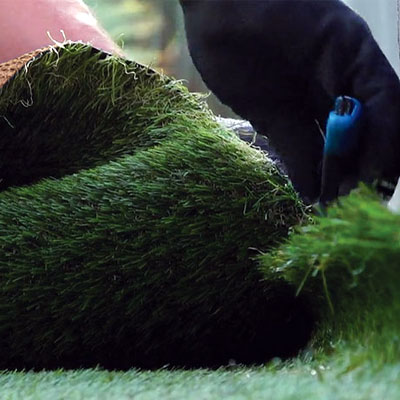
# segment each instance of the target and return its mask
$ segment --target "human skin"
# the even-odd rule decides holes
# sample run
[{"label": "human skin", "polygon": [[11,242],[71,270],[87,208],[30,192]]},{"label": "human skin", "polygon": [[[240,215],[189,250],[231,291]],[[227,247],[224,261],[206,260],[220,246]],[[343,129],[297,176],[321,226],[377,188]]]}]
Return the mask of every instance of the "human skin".
[{"label": "human skin", "polygon": [[62,43],[65,39],[75,41],[82,41],[109,52],[122,54],[122,50],[116,45],[101,27],[96,19],[82,0],[1,0],[0,17],[0,63],[17,57],[28,52],[53,44],[57,41]]}]

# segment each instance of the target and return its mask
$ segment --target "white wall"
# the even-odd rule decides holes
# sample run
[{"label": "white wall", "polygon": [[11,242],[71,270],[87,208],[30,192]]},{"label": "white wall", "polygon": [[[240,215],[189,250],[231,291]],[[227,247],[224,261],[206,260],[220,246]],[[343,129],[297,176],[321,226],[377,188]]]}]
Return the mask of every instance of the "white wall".
[{"label": "white wall", "polygon": [[377,41],[385,54],[399,75],[400,73],[400,65],[398,43],[398,34],[397,23],[398,19],[397,12],[397,0],[342,0],[358,12],[367,22]]}]

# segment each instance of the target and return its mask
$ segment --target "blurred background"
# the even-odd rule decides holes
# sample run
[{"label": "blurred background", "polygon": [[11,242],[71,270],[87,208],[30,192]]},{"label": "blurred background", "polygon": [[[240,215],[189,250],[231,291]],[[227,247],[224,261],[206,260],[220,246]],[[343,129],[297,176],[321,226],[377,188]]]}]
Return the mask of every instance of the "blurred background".
[{"label": "blurred background", "polygon": [[[177,0],[85,0],[104,27],[116,42],[123,47],[129,58],[145,64],[149,64],[153,67],[179,79],[183,79],[191,91],[208,92],[192,63],[186,47],[182,13]],[[345,2],[356,10],[367,20],[374,35],[386,55],[398,73],[400,72],[400,66],[398,44],[398,21],[397,0],[345,0]],[[233,115],[229,109],[221,105],[216,98],[210,95],[208,102],[216,114],[227,116]]]}]

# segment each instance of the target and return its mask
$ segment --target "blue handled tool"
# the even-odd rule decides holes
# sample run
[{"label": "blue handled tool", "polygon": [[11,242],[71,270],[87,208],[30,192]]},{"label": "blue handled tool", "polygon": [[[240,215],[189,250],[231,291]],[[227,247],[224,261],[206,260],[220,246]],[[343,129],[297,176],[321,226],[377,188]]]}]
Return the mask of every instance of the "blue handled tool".
[{"label": "blue handled tool", "polygon": [[346,96],[341,96],[336,99],[334,110],[330,112],[329,117],[327,122],[325,143],[323,153],[322,178],[321,187],[320,204],[324,205],[338,197],[340,187],[347,175],[350,175],[353,160],[351,158],[357,148],[359,141],[361,123],[361,119],[363,112],[363,108],[361,104],[357,99]]},{"label": "blue handled tool", "polygon": [[361,104],[357,99],[345,96],[341,96],[336,99],[335,104],[335,109],[331,111],[327,122],[326,135],[326,139],[323,153],[329,155],[344,156],[349,153],[357,146],[359,133],[359,123],[362,112],[362,108]]}]

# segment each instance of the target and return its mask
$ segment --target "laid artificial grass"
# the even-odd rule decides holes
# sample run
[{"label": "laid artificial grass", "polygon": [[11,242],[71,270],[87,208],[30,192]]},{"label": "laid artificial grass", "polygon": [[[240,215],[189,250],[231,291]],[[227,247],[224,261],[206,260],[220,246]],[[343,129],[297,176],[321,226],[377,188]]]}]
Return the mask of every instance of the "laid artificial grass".
[{"label": "laid artificial grass", "polygon": [[344,373],[337,365],[300,363],[296,361],[290,365],[278,365],[255,368],[239,368],[232,370],[222,370],[213,371],[205,370],[183,371],[176,370],[144,371],[132,370],[125,372],[113,372],[97,370],[60,371],[35,373],[29,372],[5,372],[0,375],[0,398],[6,400],[37,400],[85,399],[120,400],[197,400],[201,399],[214,400],[256,400],[263,399],[286,400],[377,400],[398,400],[400,391],[400,364],[387,366],[378,371],[366,368],[349,371]]},{"label": "laid artificial grass", "polygon": [[355,368],[369,361],[377,368],[385,364],[398,363],[400,359],[400,342],[399,338],[400,326],[400,282],[399,278],[400,254],[400,215],[395,215],[388,210],[377,195],[369,189],[362,187],[327,210],[327,216],[314,218],[314,223],[298,229],[282,247],[261,257],[262,269],[267,279],[278,274],[298,288],[298,292],[313,296],[312,306],[318,322],[313,338],[314,349],[324,357],[328,354],[333,354],[347,360],[348,368]]},{"label": "laid artificial grass", "polygon": [[[0,99],[2,162],[0,173],[5,186],[32,183],[23,187],[9,188],[0,192],[0,368],[45,368],[94,366],[98,364],[108,368],[159,367],[165,364],[184,366],[220,366],[233,359],[239,362],[263,362],[274,356],[291,356],[307,342],[311,328],[311,314],[307,311],[305,299],[295,299],[293,287],[278,279],[263,280],[254,257],[261,251],[266,251],[287,236],[288,230],[308,217],[305,208],[287,180],[267,157],[238,139],[233,132],[223,129],[201,102],[178,83],[136,64],[102,54],[84,45],[69,45],[62,49],[48,51],[31,62],[3,88]],[[35,184],[38,177],[52,177]]]}]

